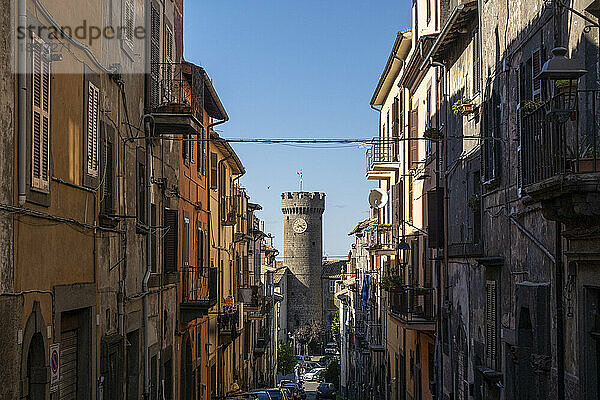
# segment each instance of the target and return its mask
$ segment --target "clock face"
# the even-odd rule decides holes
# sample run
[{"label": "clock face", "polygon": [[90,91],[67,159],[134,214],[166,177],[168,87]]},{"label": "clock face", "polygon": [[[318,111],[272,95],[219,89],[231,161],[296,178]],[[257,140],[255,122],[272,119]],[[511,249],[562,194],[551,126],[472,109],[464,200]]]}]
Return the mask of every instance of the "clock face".
[{"label": "clock face", "polygon": [[305,232],[307,228],[307,224],[305,220],[301,218],[299,218],[295,220],[293,224],[293,231],[299,234]]}]

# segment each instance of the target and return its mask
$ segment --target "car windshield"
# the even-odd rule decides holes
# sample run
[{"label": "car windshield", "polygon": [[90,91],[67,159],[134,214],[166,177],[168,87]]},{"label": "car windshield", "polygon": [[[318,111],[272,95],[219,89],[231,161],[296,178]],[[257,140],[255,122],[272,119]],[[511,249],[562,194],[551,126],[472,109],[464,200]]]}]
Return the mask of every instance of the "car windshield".
[{"label": "car windshield", "polygon": [[283,398],[281,391],[278,389],[270,389],[272,390],[267,390],[268,394],[270,395],[272,400],[282,400],[282,396]]}]

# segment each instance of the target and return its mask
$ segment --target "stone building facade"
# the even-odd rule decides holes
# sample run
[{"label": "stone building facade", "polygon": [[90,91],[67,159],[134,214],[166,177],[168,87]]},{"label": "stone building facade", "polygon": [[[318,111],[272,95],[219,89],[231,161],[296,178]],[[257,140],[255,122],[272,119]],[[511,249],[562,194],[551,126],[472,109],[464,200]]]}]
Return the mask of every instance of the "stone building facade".
[{"label": "stone building facade", "polygon": [[325,194],[316,192],[284,192],[282,196],[282,211],[284,215],[284,263],[289,269],[291,274],[288,278],[287,297],[287,328],[292,331],[315,321],[321,321],[323,315],[321,281],[322,259],[322,216],[325,209]]}]

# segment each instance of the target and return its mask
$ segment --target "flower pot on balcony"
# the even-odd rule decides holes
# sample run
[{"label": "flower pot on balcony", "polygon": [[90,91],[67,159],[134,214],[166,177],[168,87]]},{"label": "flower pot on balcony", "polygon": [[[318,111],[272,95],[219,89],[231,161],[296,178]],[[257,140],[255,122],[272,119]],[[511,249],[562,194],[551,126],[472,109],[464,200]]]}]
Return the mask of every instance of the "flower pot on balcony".
[{"label": "flower pot on balcony", "polygon": [[475,108],[473,103],[471,99],[465,98],[461,98],[463,99],[458,100],[452,105],[452,109],[455,115],[459,114],[466,115],[473,113]]},{"label": "flower pot on balcony", "polygon": [[596,172],[600,172],[600,158],[594,158],[590,157],[588,158],[581,158],[578,160],[573,160],[576,165],[575,171],[582,173]]}]

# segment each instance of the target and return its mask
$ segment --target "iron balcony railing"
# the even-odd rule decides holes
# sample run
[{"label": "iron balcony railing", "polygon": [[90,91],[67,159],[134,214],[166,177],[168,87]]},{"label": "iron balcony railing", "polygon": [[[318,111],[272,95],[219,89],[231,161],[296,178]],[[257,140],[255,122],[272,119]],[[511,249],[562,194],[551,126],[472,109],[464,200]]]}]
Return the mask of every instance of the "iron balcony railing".
[{"label": "iron balcony railing", "polygon": [[366,231],[368,247],[368,250],[372,252],[385,251],[395,251],[395,246],[393,242],[393,225],[389,224],[378,224],[372,226]]},{"label": "iron balcony railing", "polygon": [[435,321],[433,298],[434,292],[434,288],[424,288],[410,285],[398,288],[396,291],[389,292],[390,313],[406,324],[417,323],[431,323]]},{"label": "iron balcony railing", "polygon": [[202,69],[196,65],[186,62],[180,63],[151,63],[150,79],[150,103],[152,112],[161,113],[184,114],[192,114],[200,121],[202,121],[202,113],[204,102],[204,85]]},{"label": "iron balcony railing", "polygon": [[216,268],[191,267],[187,266],[182,268],[182,278],[181,283],[182,293],[180,305],[180,309],[182,321],[186,323],[194,319],[207,315],[210,308],[216,305],[217,301],[217,278]]},{"label": "iron balcony railing", "polygon": [[232,226],[236,224],[237,220],[237,207],[238,195],[232,196],[226,196],[222,198],[221,205],[221,218],[222,224],[228,226]]},{"label": "iron balcony railing", "polygon": [[539,104],[532,110],[522,110],[521,123],[521,165],[522,183],[524,187],[541,182],[545,180],[561,174],[600,172],[600,90],[580,90],[560,93],[547,102]]},{"label": "iron balcony railing", "polygon": [[366,158],[367,168],[367,173],[375,170],[376,165],[380,163],[398,162],[398,151],[399,141],[391,138],[382,139],[373,137],[371,146],[367,150]]}]

